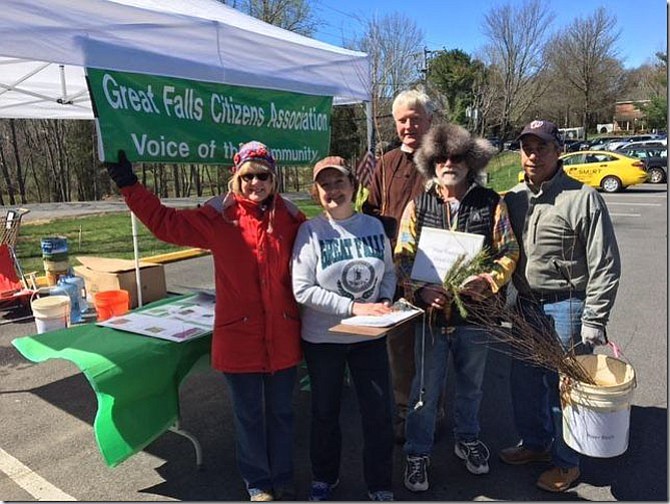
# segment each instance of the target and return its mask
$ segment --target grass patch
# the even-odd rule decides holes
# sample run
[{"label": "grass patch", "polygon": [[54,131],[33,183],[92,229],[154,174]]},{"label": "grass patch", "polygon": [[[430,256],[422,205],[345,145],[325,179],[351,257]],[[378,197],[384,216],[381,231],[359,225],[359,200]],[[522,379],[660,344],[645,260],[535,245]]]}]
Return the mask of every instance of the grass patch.
[{"label": "grass patch", "polygon": [[[78,255],[84,255],[115,258],[130,259],[134,257],[133,250],[130,211],[59,219],[35,224],[23,222],[20,228],[16,246],[16,252],[22,269],[26,272],[36,271],[40,275],[44,273],[41,245],[41,239],[46,237],[63,236],[67,238],[70,264],[74,266],[79,263],[73,258]],[[169,244],[155,238],[142,223],[138,221],[138,244],[141,258],[190,248]],[[321,212],[320,206],[310,200],[296,201],[297,206],[310,218]]]},{"label": "grass patch", "polygon": [[494,157],[490,162],[487,168],[489,176],[489,187],[499,192],[504,192],[515,186],[518,182],[518,174],[521,170],[520,152],[516,151],[503,151]]}]

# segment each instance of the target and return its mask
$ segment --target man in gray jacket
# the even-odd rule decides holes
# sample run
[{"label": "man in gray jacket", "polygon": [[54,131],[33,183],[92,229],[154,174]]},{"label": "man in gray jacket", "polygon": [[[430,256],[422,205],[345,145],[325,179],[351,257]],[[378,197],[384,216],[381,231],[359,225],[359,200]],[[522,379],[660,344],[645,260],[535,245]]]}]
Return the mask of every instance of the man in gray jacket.
[{"label": "man in gray jacket", "polygon": [[[559,159],[562,143],[556,125],[548,121],[532,121],[524,129],[519,137],[525,181],[512,188],[505,196],[514,233],[520,246],[520,257],[513,279],[518,295],[518,307],[526,320],[540,320],[549,325],[566,351],[571,349],[578,353],[591,353],[594,346],[607,344],[605,328],[617,293],[620,275],[620,258],[613,227],[605,202],[595,190],[567,176]],[[522,442],[500,452],[501,461],[515,465],[550,460],[554,466],[540,475],[536,486],[548,491],[564,492],[580,477],[579,454],[567,446],[562,437],[562,422],[557,373],[515,359],[512,363],[510,380],[515,426]]]}]

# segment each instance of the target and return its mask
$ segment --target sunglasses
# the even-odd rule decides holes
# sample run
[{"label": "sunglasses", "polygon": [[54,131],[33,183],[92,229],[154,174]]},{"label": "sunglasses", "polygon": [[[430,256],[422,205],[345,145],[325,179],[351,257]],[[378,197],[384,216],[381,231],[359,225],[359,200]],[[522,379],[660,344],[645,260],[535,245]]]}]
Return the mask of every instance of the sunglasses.
[{"label": "sunglasses", "polygon": [[254,178],[260,181],[264,182],[266,181],[271,177],[271,173],[265,172],[261,172],[263,173],[246,173],[240,176],[246,182],[252,182]]},{"label": "sunglasses", "polygon": [[465,159],[465,155],[461,154],[457,155],[451,155],[446,158],[442,159],[440,159],[435,163],[438,164],[446,164],[447,160],[451,161],[452,164],[460,163],[464,161]]}]

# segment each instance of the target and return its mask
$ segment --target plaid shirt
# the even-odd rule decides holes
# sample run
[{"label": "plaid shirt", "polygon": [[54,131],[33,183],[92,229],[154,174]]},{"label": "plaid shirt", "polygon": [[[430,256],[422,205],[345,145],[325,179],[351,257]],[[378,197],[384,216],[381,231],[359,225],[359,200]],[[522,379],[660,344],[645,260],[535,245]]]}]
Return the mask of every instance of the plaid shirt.
[{"label": "plaid shirt", "polygon": [[[493,293],[497,293],[511,278],[519,257],[519,247],[513,232],[505,202],[501,198],[495,210],[491,253],[492,265],[491,270],[482,274],[490,284]],[[427,283],[411,279],[411,273],[417,250],[417,221],[415,201],[411,200],[405,209],[401,220],[397,243],[395,249],[395,259],[398,278],[398,284],[403,290],[404,295],[409,301],[414,300],[414,294]],[[446,210],[450,212],[448,204]],[[455,215],[451,219],[456,220]]]}]

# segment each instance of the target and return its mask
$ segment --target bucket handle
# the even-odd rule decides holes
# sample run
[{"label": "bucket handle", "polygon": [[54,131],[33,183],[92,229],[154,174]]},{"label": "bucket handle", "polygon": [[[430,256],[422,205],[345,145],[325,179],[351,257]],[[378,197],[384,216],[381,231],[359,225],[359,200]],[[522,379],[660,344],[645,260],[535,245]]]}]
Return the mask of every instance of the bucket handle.
[{"label": "bucket handle", "polygon": [[[612,352],[614,357],[623,361],[630,364],[630,360],[623,354],[620,347],[616,343],[612,341],[607,341],[609,342],[605,345],[610,348]],[[633,381],[633,388],[637,388],[637,376],[638,375],[634,374]]]},{"label": "bucket handle", "polygon": [[41,298],[41,294],[50,294],[50,287],[41,287],[35,290],[34,290],[32,294],[31,295],[30,301],[31,305],[36,296],[39,298],[40,296]]},{"label": "bucket handle", "polygon": [[611,341],[610,340],[607,344],[607,345],[612,351],[614,357],[616,358],[620,358],[621,354],[621,350],[619,346],[615,343]]}]

